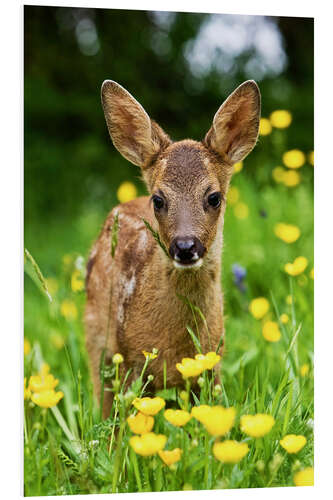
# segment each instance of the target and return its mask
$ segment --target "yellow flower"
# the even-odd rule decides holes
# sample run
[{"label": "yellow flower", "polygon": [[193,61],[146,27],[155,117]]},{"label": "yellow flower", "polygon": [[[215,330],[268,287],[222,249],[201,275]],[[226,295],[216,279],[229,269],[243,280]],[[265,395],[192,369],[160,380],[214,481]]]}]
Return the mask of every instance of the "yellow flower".
[{"label": "yellow flower", "polygon": [[308,155],[308,160],[311,165],[314,165],[314,151],[311,151]]},{"label": "yellow flower", "polygon": [[263,414],[257,414],[255,415],[245,415],[241,417],[240,421],[240,425],[241,431],[248,435],[252,437],[261,437],[267,434],[272,428],[275,423],[274,419],[271,415]]},{"label": "yellow flower", "polygon": [[205,355],[201,354],[197,354],[195,357],[196,360],[202,360],[204,364],[205,369],[211,370],[220,360],[221,358],[222,357],[214,352],[209,352]]},{"label": "yellow flower", "polygon": [[234,207],[234,215],[239,219],[245,219],[248,217],[249,211],[248,206],[243,202],[237,202],[237,203]]},{"label": "yellow flower", "polygon": [[144,456],[148,456],[153,455],[163,449],[166,443],[167,439],[165,435],[149,432],[140,436],[135,436],[131,437],[129,441],[130,445],[137,454]]},{"label": "yellow flower", "polygon": [[293,478],[294,482],[296,486],[313,486],[314,484],[314,468],[312,467],[306,467],[306,468],[296,473]]},{"label": "yellow flower", "polygon": [[112,362],[115,364],[119,364],[123,363],[124,359],[122,355],[123,354],[117,353],[115,353],[112,358]]},{"label": "yellow flower", "polygon": [[37,392],[32,394],[31,399],[35,404],[43,408],[50,408],[57,405],[59,401],[63,398],[64,395],[62,391],[56,392],[52,389],[50,390],[44,390],[41,392]]},{"label": "yellow flower", "polygon": [[241,161],[236,163],[235,163],[233,167],[233,171],[234,173],[238,173],[242,170],[243,166],[243,162]]},{"label": "yellow flower", "polygon": [[281,337],[281,333],[280,331],[277,323],[272,321],[269,321],[265,322],[262,328],[262,334],[265,339],[266,340],[270,342],[275,342],[279,341]]},{"label": "yellow flower", "polygon": [[136,434],[143,434],[147,433],[151,431],[154,425],[154,417],[145,415],[139,411],[137,415],[131,415],[127,418],[127,422],[132,432]]},{"label": "yellow flower", "polygon": [[118,188],[117,193],[117,197],[120,203],[125,203],[130,201],[136,198],[137,196],[137,191],[136,187],[132,182],[126,181],[125,180]]},{"label": "yellow flower", "polygon": [[290,171],[286,171],[283,178],[283,183],[288,187],[293,187],[297,186],[300,182],[301,178],[299,173],[293,170],[288,170]]},{"label": "yellow flower", "polygon": [[56,349],[60,350],[65,345],[65,341],[64,337],[60,334],[56,332],[53,332],[50,337],[52,343]]},{"label": "yellow flower", "polygon": [[82,279],[80,271],[77,269],[72,273],[71,280],[71,286],[73,291],[76,292],[82,291],[84,288],[84,280]]},{"label": "yellow flower", "polygon": [[305,162],[305,156],[303,152],[297,149],[293,149],[284,153],[282,158],[285,165],[286,166],[290,168],[300,168]]},{"label": "yellow flower", "polygon": [[31,396],[31,392],[29,388],[29,387],[26,386],[27,380],[25,376],[24,379],[24,400],[26,400],[30,398]]},{"label": "yellow flower", "polygon": [[227,197],[227,200],[230,205],[233,205],[237,203],[239,199],[239,191],[237,187],[233,186],[232,185],[229,189]]},{"label": "yellow flower", "polygon": [[182,374],[184,378],[192,377],[200,375],[205,369],[204,364],[202,360],[200,360],[189,358],[183,358],[181,363],[177,363],[176,366],[177,370]]},{"label": "yellow flower", "polygon": [[177,462],[181,459],[182,450],[179,448],[175,448],[175,449],[168,451],[159,451],[158,454],[164,463],[169,466]]},{"label": "yellow flower", "polygon": [[285,272],[290,275],[292,276],[296,276],[303,273],[306,268],[308,264],[308,259],[302,256],[300,256],[295,259],[293,263],[287,263],[284,267]]},{"label": "yellow flower", "polygon": [[164,412],[164,416],[166,420],[175,426],[180,427],[184,426],[191,418],[191,417],[190,413],[184,410],[176,410],[168,409]]},{"label": "yellow flower", "polygon": [[291,435],[286,435],[281,441],[280,439],[280,444],[289,454],[297,453],[304,447],[307,441],[305,437],[303,435],[299,435],[289,434]]},{"label": "yellow flower", "polygon": [[286,128],[291,124],[292,120],[292,116],[290,112],[286,110],[276,110],[271,113],[270,117],[270,121],[273,127],[280,128],[280,129],[285,128]]},{"label": "yellow flower", "polygon": [[165,405],[165,400],[160,397],[156,397],[152,398],[148,397],[143,397],[145,398],[135,398],[132,404],[136,407],[135,408],[145,415],[149,415],[153,416],[157,414]]},{"label": "yellow flower", "polygon": [[259,134],[263,136],[269,135],[271,133],[272,129],[271,123],[270,123],[269,119],[265,118],[261,118],[260,121],[259,130]]},{"label": "yellow flower", "polygon": [[31,345],[28,339],[24,338],[24,354],[25,356],[28,355],[31,350]]},{"label": "yellow flower", "polygon": [[76,319],[78,314],[77,309],[75,303],[69,300],[64,300],[61,305],[60,311],[62,315],[63,316],[67,319],[71,320],[75,320]]},{"label": "yellow flower", "polygon": [[313,281],[314,277],[314,269],[313,267],[309,274],[310,277]]},{"label": "yellow flower", "polygon": [[301,232],[299,228],[297,226],[289,224],[283,223],[279,223],[275,225],[274,230],[276,236],[282,240],[287,243],[292,243],[296,241],[300,236]]},{"label": "yellow flower", "polygon": [[284,167],[278,166],[273,169],[272,174],[273,179],[278,183],[280,183],[284,181],[285,171]]},{"label": "yellow flower", "polygon": [[265,316],[269,309],[270,305],[267,299],[263,297],[259,297],[254,299],[250,302],[249,309],[250,312],[255,319],[261,319]]},{"label": "yellow flower", "polygon": [[300,374],[302,377],[306,377],[309,373],[310,369],[310,367],[308,363],[304,364],[300,367]]},{"label": "yellow flower", "polygon": [[223,463],[237,463],[248,453],[249,449],[248,445],[245,443],[241,443],[236,441],[230,440],[226,440],[222,442],[218,442],[213,445],[213,453],[215,457]]},{"label": "yellow flower", "polygon": [[209,411],[203,412],[200,416],[200,420],[203,424],[209,433],[214,436],[222,436],[229,432],[233,426],[235,418],[236,413],[235,408],[231,407],[227,408],[220,406],[212,406]]},{"label": "yellow flower", "polygon": [[146,359],[148,357],[149,360],[153,360],[153,359],[157,358],[158,354],[156,354],[152,352],[150,352],[143,350],[142,352]]},{"label": "yellow flower", "polygon": [[204,419],[205,421],[211,409],[211,407],[207,405],[199,405],[201,406],[196,406],[192,407],[191,413],[192,417],[193,417],[200,422],[203,423]]},{"label": "yellow flower", "polygon": [[31,376],[29,382],[29,389],[33,392],[40,392],[52,390],[58,385],[59,381],[60,380],[53,378],[55,377],[51,374],[47,374],[43,375],[39,375]]},{"label": "yellow flower", "polygon": [[292,305],[293,301],[293,299],[292,295],[288,295],[286,298],[286,302],[288,305]]},{"label": "yellow flower", "polygon": [[281,323],[283,324],[287,324],[289,321],[289,317],[286,313],[282,313],[284,314],[281,314],[280,319]]}]

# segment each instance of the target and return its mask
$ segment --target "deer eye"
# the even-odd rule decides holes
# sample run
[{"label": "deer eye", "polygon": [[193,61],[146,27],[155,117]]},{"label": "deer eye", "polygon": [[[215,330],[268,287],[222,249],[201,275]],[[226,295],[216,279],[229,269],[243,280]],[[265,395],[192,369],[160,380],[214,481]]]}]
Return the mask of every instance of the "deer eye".
[{"label": "deer eye", "polygon": [[164,204],[164,200],[160,197],[156,195],[153,195],[152,200],[153,200],[154,208],[157,210],[159,210],[163,208]]},{"label": "deer eye", "polygon": [[220,206],[221,202],[221,194],[220,192],[216,192],[214,193],[213,193],[208,196],[208,203],[211,207],[216,208],[217,208]]}]

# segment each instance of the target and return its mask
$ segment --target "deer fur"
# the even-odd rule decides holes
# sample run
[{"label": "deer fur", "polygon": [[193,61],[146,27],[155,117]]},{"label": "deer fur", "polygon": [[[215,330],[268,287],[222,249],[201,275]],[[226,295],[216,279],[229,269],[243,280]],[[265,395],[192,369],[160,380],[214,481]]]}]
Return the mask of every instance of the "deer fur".
[{"label": "deer fur", "polygon": [[[114,145],[127,160],[139,166],[150,195],[116,206],[107,217],[99,237],[91,251],[87,268],[86,290],[87,298],[85,317],[87,347],[90,358],[95,393],[99,398],[101,387],[99,371],[102,350],[106,348],[106,363],[111,363],[112,355],[117,352],[123,354],[124,362],[121,366],[123,373],[131,368],[131,380],[140,374],[145,360],[142,351],[151,351],[153,347],[158,348],[158,357],[150,362],[149,371],[154,377],[152,385],[155,390],[163,387],[163,366],[166,361],[168,386],[182,385],[182,378],[174,365],[184,357],[193,357],[196,352],[186,326],[196,329],[191,309],[179,296],[187,297],[193,305],[198,306],[206,319],[206,327],[199,318],[200,341],[204,352],[215,350],[224,331],[223,320],[223,302],[221,284],[221,261],[224,217],[227,193],[234,163],[242,160],[253,148],[257,140],[260,116],[260,93],[255,81],[246,81],[232,93],[217,111],[210,129],[201,143],[188,139],[175,142],[151,119],[142,107],[125,89],[115,82],[108,80],[102,84],[102,103],[109,132]],[[200,250],[200,258],[191,250],[180,251],[177,246],[183,237],[194,239]],[[117,246],[113,259],[111,255],[111,232],[115,218],[118,213],[119,230]],[[142,220],[146,219],[158,234],[171,256],[166,256]],[[109,391],[104,394],[103,417],[109,416],[113,394]],[[210,205],[208,199],[211,193],[220,193],[221,201],[217,208]],[[180,256],[196,260],[182,264],[172,252],[174,241]],[[153,196],[163,199],[163,209],[154,209]]]}]

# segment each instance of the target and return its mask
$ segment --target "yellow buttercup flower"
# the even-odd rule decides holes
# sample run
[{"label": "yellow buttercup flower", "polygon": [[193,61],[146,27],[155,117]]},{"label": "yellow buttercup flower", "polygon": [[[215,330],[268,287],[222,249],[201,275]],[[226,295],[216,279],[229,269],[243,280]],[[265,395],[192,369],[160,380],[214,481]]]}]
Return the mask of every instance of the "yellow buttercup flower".
[{"label": "yellow buttercup flower", "polygon": [[28,386],[27,388],[26,382],[27,384],[27,380],[25,376],[24,379],[24,400],[26,400],[30,398],[31,396],[31,392],[29,388]]},{"label": "yellow buttercup flower", "polygon": [[306,468],[296,473],[293,478],[295,486],[313,486],[314,484],[314,468],[312,467],[306,467]]},{"label": "yellow buttercup flower", "polygon": [[313,167],[314,163],[314,151],[311,151],[308,155],[308,160],[309,162]]},{"label": "yellow buttercup flower", "polygon": [[240,461],[249,452],[249,448],[247,444],[231,440],[227,440],[222,442],[218,442],[213,445],[213,453],[215,457],[223,463],[236,463]]},{"label": "yellow buttercup flower", "polygon": [[236,163],[235,163],[233,167],[233,172],[235,173],[239,173],[243,168],[243,162],[241,161]]},{"label": "yellow buttercup flower", "polygon": [[252,437],[261,437],[267,434],[272,428],[275,423],[274,419],[271,415],[265,414],[258,414],[254,415],[243,415],[240,420],[240,425],[241,431],[248,435]]},{"label": "yellow buttercup flower", "polygon": [[222,357],[214,352],[209,352],[205,355],[201,354],[196,354],[195,359],[203,361],[205,369],[211,370],[220,360],[221,358]]},{"label": "yellow buttercup flower", "polygon": [[265,339],[266,340],[270,342],[275,342],[279,341],[281,337],[281,333],[280,331],[277,323],[272,321],[269,321],[265,322],[262,328],[262,334]]},{"label": "yellow buttercup flower", "polygon": [[61,314],[67,319],[71,320],[75,320],[77,318],[78,312],[76,306],[74,302],[66,299],[62,302],[60,310]]},{"label": "yellow buttercup flower", "polygon": [[62,349],[65,344],[65,340],[63,336],[61,334],[54,332],[53,332],[50,337],[52,343],[58,350]]},{"label": "yellow buttercup flower", "polygon": [[274,180],[278,183],[280,183],[284,181],[285,171],[284,167],[278,166],[272,170],[272,176]]},{"label": "yellow buttercup flower", "polygon": [[33,392],[41,392],[54,389],[58,384],[60,380],[53,378],[55,377],[51,374],[47,374],[43,375],[39,375],[31,376],[29,382],[29,389]]},{"label": "yellow buttercup flower", "polygon": [[268,118],[261,118],[260,121],[259,130],[259,134],[263,136],[269,135],[272,131],[272,126]]},{"label": "yellow buttercup flower", "polygon": [[243,202],[238,202],[234,207],[233,212],[234,210],[234,215],[239,219],[245,219],[248,217],[249,213],[249,209],[247,205]]},{"label": "yellow buttercup flower", "polygon": [[291,435],[286,435],[281,441],[280,439],[280,444],[287,452],[291,454],[298,453],[305,445],[307,441],[305,437],[303,435],[299,435],[289,434]]},{"label": "yellow buttercup flower", "polygon": [[310,369],[310,365],[307,363],[303,364],[300,368],[300,374],[302,377],[306,377],[309,373]]},{"label": "yellow buttercup flower", "polygon": [[112,362],[115,364],[119,365],[119,364],[123,363],[124,359],[122,355],[123,354],[117,353],[115,353],[112,358]]},{"label": "yellow buttercup flower", "polygon": [[152,398],[148,397],[143,397],[145,398],[135,398],[132,404],[136,407],[135,408],[145,415],[149,415],[153,416],[157,414],[165,405],[165,400],[160,397],[156,397]]},{"label": "yellow buttercup flower", "polygon": [[293,149],[284,153],[282,158],[283,160],[284,165],[290,168],[300,168],[305,162],[305,156],[303,152],[297,149]]},{"label": "yellow buttercup flower", "polygon": [[129,441],[130,445],[137,454],[144,456],[150,456],[155,454],[163,449],[166,443],[167,439],[165,435],[149,432],[140,436],[135,436],[131,437]]},{"label": "yellow buttercup flower", "polygon": [[175,426],[180,427],[184,426],[191,418],[191,417],[190,413],[184,410],[176,410],[168,409],[164,412],[164,416],[166,420]]},{"label": "yellow buttercup flower", "polygon": [[297,226],[289,224],[283,223],[279,223],[275,225],[274,230],[276,236],[282,240],[287,243],[292,243],[296,241],[300,236],[301,232],[299,228]]},{"label": "yellow buttercup flower", "polygon": [[313,281],[314,277],[314,269],[313,267],[309,274],[310,277]]},{"label": "yellow buttercup flower", "polygon": [[284,267],[285,272],[290,275],[292,276],[296,276],[303,273],[305,270],[308,264],[308,260],[306,257],[300,256],[295,259],[293,263],[287,263]]},{"label": "yellow buttercup flower", "polygon": [[239,199],[240,196],[238,188],[234,186],[231,186],[229,189],[227,196],[227,202],[231,205],[233,205],[237,203]]},{"label": "yellow buttercup flower", "polygon": [[73,271],[71,278],[71,287],[74,292],[78,292],[84,290],[84,281],[82,278],[80,271],[77,269]]},{"label": "yellow buttercup flower", "polygon": [[292,116],[290,112],[286,110],[275,110],[277,111],[273,111],[270,115],[270,121],[273,127],[281,129],[289,127],[292,121]]},{"label": "yellow buttercup flower", "polygon": [[143,413],[139,412],[138,411],[137,415],[131,415],[127,418],[127,422],[132,432],[136,434],[143,434],[147,433],[151,431],[154,425],[154,419],[152,416],[144,415]]},{"label": "yellow buttercup flower", "polygon": [[201,360],[194,359],[190,358],[183,358],[181,363],[177,363],[176,365],[176,369],[182,374],[184,378],[194,377],[200,375],[205,369],[204,362]]},{"label": "yellow buttercup flower", "polygon": [[60,392],[55,392],[54,389],[50,389],[52,390],[44,390],[41,392],[37,392],[32,394],[31,399],[35,404],[43,408],[50,408],[56,406],[61,399],[62,399],[64,395],[63,392],[59,391]]},{"label": "yellow buttercup flower", "polygon": [[284,173],[283,179],[283,183],[288,187],[293,187],[297,186],[300,182],[301,180],[300,174],[297,172],[293,170],[289,170]]},{"label": "yellow buttercup flower", "polygon": [[261,319],[266,315],[268,311],[270,306],[269,302],[266,298],[262,297],[259,297],[254,299],[250,302],[249,309],[250,312],[255,319]]},{"label": "yellow buttercup flower", "polygon": [[136,198],[137,196],[137,189],[135,185],[131,182],[127,181],[124,181],[118,188],[117,193],[117,197],[120,203],[125,203],[130,201]]},{"label": "yellow buttercup flower", "polygon": [[201,416],[201,421],[209,433],[214,436],[222,436],[229,432],[232,427],[233,427],[236,413],[235,408],[231,407],[227,408],[220,406],[212,406],[208,412],[203,412]]},{"label": "yellow buttercup flower", "polygon": [[152,352],[150,352],[143,350],[142,352],[146,359],[148,357],[149,360],[153,360],[153,359],[157,358],[158,354],[156,354]]},{"label": "yellow buttercup flower", "polygon": [[289,317],[286,313],[282,313],[284,314],[281,314],[280,319],[281,323],[283,324],[287,324],[289,321]]},{"label": "yellow buttercup flower", "polygon": [[201,406],[196,406],[192,407],[191,414],[195,419],[202,423],[207,418],[210,411],[211,411],[211,407],[207,405],[199,405]]},{"label": "yellow buttercup flower", "polygon": [[288,305],[292,305],[293,301],[293,299],[292,295],[288,295],[286,298],[286,302]]},{"label": "yellow buttercup flower", "polygon": [[24,354],[25,356],[28,355],[31,350],[31,345],[29,340],[25,338],[24,339]]},{"label": "yellow buttercup flower", "polygon": [[164,463],[169,466],[177,462],[181,459],[182,450],[179,448],[175,448],[175,449],[168,451],[167,450],[163,451],[159,451],[158,454]]}]

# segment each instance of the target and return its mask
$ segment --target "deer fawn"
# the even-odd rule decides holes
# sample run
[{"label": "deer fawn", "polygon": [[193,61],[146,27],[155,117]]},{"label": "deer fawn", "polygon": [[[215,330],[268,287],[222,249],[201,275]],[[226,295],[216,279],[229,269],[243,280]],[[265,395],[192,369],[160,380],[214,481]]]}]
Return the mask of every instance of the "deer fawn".
[{"label": "deer fawn", "polygon": [[[107,79],[102,86],[102,103],[109,132],[114,145],[127,160],[140,167],[150,195],[116,206],[108,215],[99,237],[92,249],[87,267],[87,302],[85,316],[87,349],[90,357],[95,393],[100,396],[101,386],[99,374],[102,350],[106,349],[105,361],[110,364],[113,353],[119,352],[124,356],[123,373],[131,368],[131,381],[140,374],[145,360],[142,350],[151,351],[153,347],[158,348],[158,357],[150,362],[149,371],[154,377],[152,384],[156,390],[163,386],[163,366],[166,362],[168,387],[182,384],[182,377],[175,367],[176,362],[195,355],[195,348],[186,327],[190,326],[195,331],[193,314],[181,295],[199,308],[206,319],[205,329],[202,319],[198,318],[202,352],[215,351],[224,332],[221,275],[222,236],[227,193],[235,162],[243,160],[256,144],[260,117],[260,93],[255,81],[246,81],[235,90],[220,107],[214,117],[212,126],[201,143],[188,139],[175,142],[151,119],[140,104],[121,85]],[[117,246],[113,258],[111,254],[111,231],[117,213],[119,226]],[[165,254],[145,225],[144,218],[158,233],[169,254]],[[109,416],[113,395],[109,390],[104,396],[103,416]]]}]

